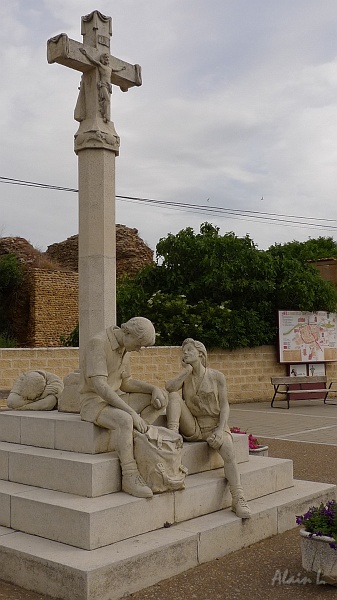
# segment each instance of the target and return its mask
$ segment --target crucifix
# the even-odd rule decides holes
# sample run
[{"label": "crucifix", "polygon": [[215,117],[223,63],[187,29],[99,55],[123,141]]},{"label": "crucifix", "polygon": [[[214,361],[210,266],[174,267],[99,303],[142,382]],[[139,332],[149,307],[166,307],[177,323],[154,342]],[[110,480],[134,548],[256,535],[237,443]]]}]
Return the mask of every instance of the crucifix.
[{"label": "crucifix", "polygon": [[74,149],[78,157],[79,205],[79,313],[80,335],[80,360],[87,342],[92,336],[115,323],[116,319],[116,262],[115,227],[115,158],[119,153],[120,139],[110,118],[110,100],[112,92],[112,85],[117,85],[125,93],[130,87],[142,85],[140,65],[132,65],[110,55],[110,38],[112,34],[112,19],[103,15],[97,10],[82,17],[82,29],[83,43],[70,39],[63,33],[48,40],[47,47],[47,58],[49,63],[58,63],[82,72],[79,94],[73,116],[80,124],[74,138]]}]

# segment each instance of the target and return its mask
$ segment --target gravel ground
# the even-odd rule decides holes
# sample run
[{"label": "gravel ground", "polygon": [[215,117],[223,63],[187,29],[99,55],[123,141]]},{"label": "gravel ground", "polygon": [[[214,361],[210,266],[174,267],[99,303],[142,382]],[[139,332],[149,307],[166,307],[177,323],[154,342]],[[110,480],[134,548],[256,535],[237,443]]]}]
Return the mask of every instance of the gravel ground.
[{"label": "gravel ground", "polygon": [[[329,600],[337,597],[336,587],[320,584],[315,581],[300,583],[307,576],[301,565],[301,560],[298,528],[263,541],[224,557],[198,567],[129,596],[130,600],[234,600],[250,598],[254,600],[302,600],[308,598],[316,600]],[[337,447],[331,446],[260,438],[260,442],[269,445],[269,456],[292,459],[294,463],[294,478],[337,484]],[[51,600],[49,596],[33,593],[0,581],[0,599],[13,600]],[[287,579],[288,583],[281,582]]]}]

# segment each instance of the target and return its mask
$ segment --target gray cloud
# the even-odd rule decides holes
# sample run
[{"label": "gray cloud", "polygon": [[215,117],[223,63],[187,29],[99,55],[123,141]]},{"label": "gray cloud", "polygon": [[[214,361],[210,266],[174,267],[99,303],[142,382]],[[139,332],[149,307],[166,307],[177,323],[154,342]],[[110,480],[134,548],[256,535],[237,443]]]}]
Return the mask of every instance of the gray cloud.
[{"label": "gray cloud", "polygon": [[[132,63],[139,62],[143,69],[144,85],[125,94],[115,89],[112,102],[112,117],[121,139],[121,153],[117,161],[117,193],[173,201],[215,205],[229,208],[335,219],[337,131],[337,44],[335,40],[337,13],[334,0],[282,0],[160,0],[98,0],[96,8],[113,17],[112,53]],[[77,188],[77,159],[73,152],[73,135],[77,128],[73,113],[78,91],[79,74],[59,65],[48,65],[46,61],[46,40],[62,31],[80,41],[80,17],[92,10],[91,0],[12,0],[4,9],[1,41],[3,49],[0,100],[1,151],[2,176]],[[5,235],[21,235],[42,248],[77,232],[77,199],[75,194],[1,185],[1,208],[0,231]],[[334,229],[295,227],[173,210],[117,201],[117,221],[139,229],[141,236],[154,248],[159,238],[189,225],[198,229],[201,222],[208,220],[220,226],[222,232],[233,230],[239,235],[250,234],[259,247],[268,247],[271,243],[334,234]]]}]

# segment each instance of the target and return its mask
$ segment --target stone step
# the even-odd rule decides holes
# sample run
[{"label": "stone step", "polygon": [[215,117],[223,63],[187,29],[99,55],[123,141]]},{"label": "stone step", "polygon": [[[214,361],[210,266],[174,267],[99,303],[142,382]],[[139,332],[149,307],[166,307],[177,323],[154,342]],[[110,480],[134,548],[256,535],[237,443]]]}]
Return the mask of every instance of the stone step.
[{"label": "stone step", "polygon": [[[0,481],[0,525],[45,538],[89,550],[101,547],[154,530],[162,528],[164,523],[177,523],[229,507],[232,499],[222,469],[187,476],[185,490],[162,494],[156,494],[152,499],[140,499],[121,492],[106,495],[95,498],[86,498],[78,496],[7,481]],[[242,483],[248,501],[292,486],[292,460],[258,457],[250,457],[250,461],[239,464]]]},{"label": "stone step", "polygon": [[[63,413],[56,411],[14,411],[6,410],[0,412],[0,442],[5,442],[27,446],[85,454],[96,454],[114,451],[114,439],[113,432],[81,420],[80,415],[76,414]],[[208,470],[208,468],[218,468],[222,464],[217,452],[205,452],[204,445],[199,445],[199,449],[192,452],[200,452],[197,463],[204,466],[201,470]],[[248,460],[248,436],[240,434],[233,434],[233,439],[239,444],[236,448],[236,454],[238,462]],[[157,424],[162,425],[164,420],[160,419]],[[195,472],[195,467],[191,467],[191,472]],[[190,461],[186,454],[186,460]]]},{"label": "stone step", "polygon": [[43,448],[54,449],[89,454],[94,454],[114,451],[114,446],[112,432],[81,420],[80,415],[63,413],[56,411],[16,411],[6,410],[0,412],[0,441]]},{"label": "stone step", "polygon": [[0,479],[17,483],[88,497],[95,497],[121,490],[121,473],[119,460],[116,452],[89,455],[59,450],[54,450],[4,442],[0,442]]},{"label": "stone step", "polygon": [[[0,442],[0,479],[88,497],[95,497],[115,492],[121,491],[121,478],[120,465],[116,452],[104,453],[94,455],[44,448],[37,448],[30,446],[5,442]],[[182,461],[190,474],[216,469],[224,465],[220,455],[209,447],[206,442],[184,443]],[[247,436],[233,435],[237,463],[241,463],[249,459]]]},{"label": "stone step", "polygon": [[294,486],[284,491],[280,491],[250,502],[252,519],[244,521],[238,519],[229,509],[223,510],[166,528],[136,536],[90,552],[3,527],[0,528],[0,579],[10,582],[41,594],[46,594],[65,600],[117,600],[196,566],[295,527],[295,515],[302,514],[313,504],[335,498],[335,486],[315,482],[294,481]]}]

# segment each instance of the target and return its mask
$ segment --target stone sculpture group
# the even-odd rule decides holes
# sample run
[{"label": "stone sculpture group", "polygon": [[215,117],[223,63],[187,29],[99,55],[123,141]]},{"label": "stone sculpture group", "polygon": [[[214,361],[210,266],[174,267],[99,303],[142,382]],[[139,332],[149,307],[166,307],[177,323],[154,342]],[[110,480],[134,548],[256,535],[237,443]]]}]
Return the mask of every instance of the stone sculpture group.
[{"label": "stone sculpture group", "polygon": [[[250,518],[250,510],[245,499],[236,462],[232,437],[228,424],[229,410],[225,377],[221,372],[207,367],[207,350],[201,342],[188,338],[182,343],[182,372],[166,383],[165,390],[132,377],[130,366],[130,352],[155,344],[155,330],[151,321],[142,317],[135,317],[118,327],[111,327],[91,338],[85,350],[80,368],[80,379],[81,419],[114,432],[114,446],[119,458],[122,472],[122,491],[137,497],[150,498],[154,495],[150,482],[143,479],[140,472],[149,472],[145,462],[154,461],[153,440],[163,439],[163,432],[158,433],[152,424],[166,412],[167,428],[165,458],[158,448],[156,464],[165,472],[164,460],[177,467],[179,476],[166,479],[164,490],[182,487],[186,471],[179,461],[181,457],[182,439],[188,442],[204,441],[221,455],[224,462],[225,476],[228,481],[232,497],[232,509],[239,518]],[[57,406],[57,397],[63,387],[62,381],[55,375],[41,371],[32,371],[24,374],[15,382],[7,401],[8,407],[19,410],[51,410]],[[142,452],[138,454],[138,465],[134,453],[134,431],[145,435],[151,426],[151,434],[145,438],[151,445],[147,457],[146,444],[142,446]],[[170,438],[169,431],[177,435]]]},{"label": "stone sculpture group", "polygon": [[[114,231],[115,227],[114,204],[111,200],[115,194],[114,158],[119,154],[119,137],[110,118],[110,101],[113,85],[117,85],[123,92],[142,84],[141,69],[138,64],[132,65],[110,55],[111,19],[97,10],[82,18],[83,44],[71,39],[63,33],[48,40],[48,63],[56,62],[82,72],[80,90],[74,115],[80,125],[75,137],[75,151],[79,157],[79,198],[80,247],[79,258],[80,357],[80,379],[79,390],[81,419],[113,432],[114,446],[119,458],[122,475],[122,491],[137,497],[151,498],[154,492],[183,488],[186,471],[181,464],[182,441],[204,441],[221,455],[233,500],[232,509],[239,518],[249,518],[250,512],[244,496],[236,463],[232,438],[228,425],[229,408],[224,374],[206,367],[207,353],[203,344],[190,338],[182,343],[182,372],[166,383],[166,390],[133,378],[130,369],[129,353],[155,344],[155,330],[151,321],[142,317],[135,317],[118,327],[106,325],[114,321],[115,292],[113,288],[115,279]],[[52,374],[37,371],[23,374],[15,384],[8,398],[8,407],[18,410],[53,410],[56,406],[62,383]],[[153,423],[166,412],[167,428],[160,431]],[[144,479],[141,474],[154,472],[156,483]],[[96,186],[98,172],[104,172],[104,185]],[[140,443],[141,450],[135,459],[135,448]],[[92,225],[101,224],[100,231]]]}]

